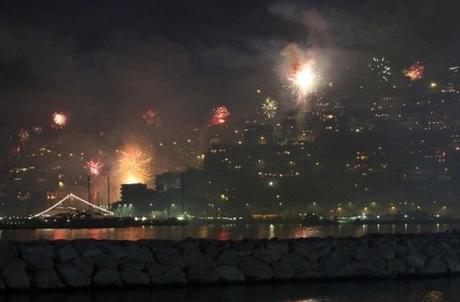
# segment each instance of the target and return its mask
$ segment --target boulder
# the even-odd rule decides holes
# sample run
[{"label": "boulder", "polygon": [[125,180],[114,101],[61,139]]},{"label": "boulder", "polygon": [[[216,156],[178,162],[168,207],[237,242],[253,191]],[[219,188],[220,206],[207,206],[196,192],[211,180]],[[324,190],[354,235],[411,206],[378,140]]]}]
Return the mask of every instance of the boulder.
[{"label": "boulder", "polygon": [[238,266],[240,261],[240,256],[236,251],[227,248],[223,250],[221,254],[217,257],[217,265],[224,266]]},{"label": "boulder", "polygon": [[156,252],[155,256],[158,262],[161,264],[182,268],[184,267],[184,262],[178,250],[175,249],[170,247],[163,247]]},{"label": "boulder", "polygon": [[311,269],[311,266],[308,261],[307,261],[302,257],[298,255],[294,254],[290,254],[282,257],[281,262],[284,265],[290,268],[295,274],[302,272],[307,271]]},{"label": "boulder", "polygon": [[117,258],[125,258],[126,256],[124,248],[114,243],[108,243],[103,245],[102,244],[102,248],[107,254]]},{"label": "boulder", "polygon": [[24,257],[24,255],[31,254],[41,254],[53,259],[55,258],[55,246],[51,244],[41,244],[40,241],[35,241],[31,244],[21,245],[18,246],[19,254]]},{"label": "boulder", "polygon": [[94,265],[93,261],[87,258],[84,258],[80,257],[73,260],[72,263],[75,267],[84,273],[85,275],[90,276],[93,274],[94,270]]},{"label": "boulder", "polygon": [[133,244],[129,244],[124,247],[124,251],[127,258],[131,258],[141,260],[146,262],[150,262],[154,261],[154,258],[152,253],[147,247],[135,245]]},{"label": "boulder", "polygon": [[103,254],[97,256],[93,258],[93,261],[96,267],[96,270],[107,269],[117,269],[120,259],[116,257],[109,255]]},{"label": "boulder", "polygon": [[387,271],[392,275],[399,275],[404,274],[407,268],[406,261],[398,257],[396,258],[395,258],[388,260],[387,267]]},{"label": "boulder", "polygon": [[317,252],[318,256],[319,257],[323,257],[329,255],[329,254],[336,245],[337,244],[336,240],[337,239],[332,237],[328,237],[326,238],[315,238],[305,240],[308,241],[316,252]]},{"label": "boulder", "polygon": [[426,261],[426,257],[419,253],[410,253],[407,257],[407,263],[409,266],[417,269],[422,268],[425,266]]},{"label": "boulder", "polygon": [[289,266],[284,263],[280,262],[278,262],[274,264],[273,265],[274,279],[279,280],[289,280],[293,278],[295,274],[295,271]]},{"label": "boulder", "polygon": [[361,267],[359,263],[355,261],[346,262],[343,266],[329,274],[328,277],[348,277],[359,276],[363,275],[361,272]]},{"label": "boulder", "polygon": [[338,271],[347,263],[348,259],[345,259],[345,257],[334,253],[329,257],[322,258],[320,259],[320,263],[319,265],[324,272],[328,275],[333,275]]},{"label": "boulder", "polygon": [[197,268],[193,268],[188,271],[188,280],[192,283],[214,283],[218,281],[220,276],[219,273],[212,268],[203,268],[199,267]]},{"label": "boulder", "polygon": [[130,268],[125,268],[120,271],[121,278],[125,284],[130,285],[128,286],[149,285],[150,283],[150,279],[148,275],[142,271]]},{"label": "boulder", "polygon": [[237,241],[233,243],[233,245],[232,249],[236,252],[241,256],[248,256],[252,254],[253,250],[253,241],[249,240],[246,240],[242,241]]},{"label": "boulder", "polygon": [[17,248],[12,244],[6,241],[0,241],[0,269],[1,269],[8,266],[11,262],[18,258],[19,254]]},{"label": "boulder", "polygon": [[350,248],[350,252],[351,252],[349,255],[351,259],[358,260],[360,260],[368,258],[369,252],[368,246],[365,244],[360,244]]},{"label": "boulder", "polygon": [[5,268],[0,273],[3,280],[6,285],[7,288],[14,289],[25,289],[30,287],[30,281],[28,276],[26,272],[23,268]]},{"label": "boulder", "polygon": [[35,252],[31,251],[31,252],[23,254],[23,258],[26,264],[27,269],[32,270],[38,270],[49,269],[54,267],[54,263],[52,257],[51,259],[50,255],[39,252]]},{"label": "boulder", "polygon": [[240,263],[240,267],[245,277],[250,280],[270,280],[273,276],[273,272],[271,268],[265,263],[252,256],[245,256],[247,257],[242,257]]},{"label": "boulder", "polygon": [[218,266],[214,269],[219,275],[220,276],[220,280],[227,282],[241,282],[245,280],[244,276],[242,272],[238,267],[234,266]]},{"label": "boulder", "polygon": [[118,267],[121,270],[128,268],[140,271],[142,271],[144,270],[146,266],[146,262],[145,261],[131,258],[126,258],[128,259],[121,259]]},{"label": "boulder", "polygon": [[280,254],[281,256],[286,255],[289,253],[289,246],[287,243],[275,240],[271,240],[266,244],[266,248],[269,250],[276,251],[276,253]]},{"label": "boulder", "polygon": [[215,242],[213,241],[208,241],[210,242],[205,242],[202,248],[204,254],[214,259],[215,258],[216,258],[219,253]]},{"label": "boulder", "polygon": [[76,250],[73,246],[69,245],[65,245],[65,246],[58,248],[56,252],[58,262],[62,263],[66,263],[78,257],[78,254]]},{"label": "boulder", "polygon": [[174,247],[182,251],[189,249],[199,249],[200,245],[199,241],[191,238],[185,238],[187,239],[177,242],[174,243]]},{"label": "boulder", "polygon": [[[372,250],[372,252],[377,253],[378,256],[383,258],[386,260],[388,260],[393,259],[396,255],[397,249],[395,248],[393,244],[389,243],[386,245],[381,245]],[[404,253],[404,251],[401,247],[399,250],[399,253]]]},{"label": "boulder", "polygon": [[107,287],[118,287],[122,286],[122,282],[119,274],[117,270],[111,269],[101,269],[94,274],[93,279],[93,284],[94,286]]},{"label": "boulder", "polygon": [[45,269],[41,270],[35,270],[32,274],[32,285],[34,288],[43,289],[56,289],[65,287],[65,286],[54,269]]},{"label": "boulder", "polygon": [[196,249],[186,249],[188,250],[184,250],[183,254],[184,264],[186,268],[195,269],[205,270],[206,269],[210,269],[215,268],[216,264],[215,260],[208,256],[202,253],[200,250]]},{"label": "boulder", "polygon": [[449,256],[445,258],[445,261],[449,271],[455,273],[460,273],[460,263],[459,259],[455,258],[451,256]]},{"label": "boulder", "polygon": [[74,288],[87,287],[91,286],[91,278],[75,266],[71,264],[58,264],[56,267],[58,274],[63,282],[68,286]]},{"label": "boulder", "polygon": [[296,255],[298,255],[306,259],[310,262],[312,263],[316,262],[319,256],[315,248],[312,244],[312,243],[308,242],[305,240],[301,240],[297,241],[292,242],[292,253]]},{"label": "boulder", "polygon": [[281,258],[282,254],[278,250],[274,249],[269,249],[261,247],[262,248],[258,248],[253,252],[253,256],[258,259],[264,262],[268,263],[272,263],[277,261]]},{"label": "boulder", "polygon": [[169,266],[163,265],[156,263],[148,263],[147,266],[147,271],[150,277],[153,284],[186,284],[186,276],[184,272],[180,268],[173,266]]},{"label": "boulder", "polygon": [[19,258],[17,258],[10,261],[6,264],[5,265],[4,267],[11,268],[15,268],[24,269],[26,268],[26,264],[25,261]]},{"label": "boulder", "polygon": [[[384,257],[381,257],[377,254],[371,254],[371,255],[368,259],[369,261],[368,268],[374,275],[378,275],[382,273],[386,269],[387,265],[387,262]],[[399,255],[398,258],[401,258]]]},{"label": "boulder", "polygon": [[86,258],[95,257],[103,254],[102,250],[98,247],[92,244],[87,244],[89,245],[84,245],[79,247],[79,249],[78,249],[81,256]]},{"label": "boulder", "polygon": [[441,274],[446,272],[448,268],[445,262],[444,263],[440,257],[434,257],[427,262],[424,271],[430,274]]}]

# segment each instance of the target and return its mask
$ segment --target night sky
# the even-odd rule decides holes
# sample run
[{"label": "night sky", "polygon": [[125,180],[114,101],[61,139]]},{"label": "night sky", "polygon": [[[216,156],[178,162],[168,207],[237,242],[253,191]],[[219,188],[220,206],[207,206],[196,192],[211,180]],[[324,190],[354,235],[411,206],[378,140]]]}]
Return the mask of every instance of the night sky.
[{"label": "night sky", "polygon": [[449,65],[458,65],[460,17],[460,2],[455,0],[373,1],[237,1],[233,0],[145,1],[5,1],[0,2],[0,109],[2,136],[20,127],[48,123],[51,112],[61,109],[70,113],[73,127],[82,133],[89,133],[103,129],[113,131],[125,128],[147,108],[152,107],[159,111],[164,131],[175,133],[179,127],[202,127],[206,125],[211,108],[223,103],[232,109],[234,120],[243,119],[260,101],[256,94],[257,88],[277,98],[289,100],[279,72],[282,49],[290,42],[316,49],[329,59],[325,75],[332,81],[348,85],[346,81],[357,81],[359,71],[346,76],[342,71],[349,67],[357,71],[362,70],[373,55],[385,55],[398,71],[418,60],[425,62],[428,75],[440,77]]}]

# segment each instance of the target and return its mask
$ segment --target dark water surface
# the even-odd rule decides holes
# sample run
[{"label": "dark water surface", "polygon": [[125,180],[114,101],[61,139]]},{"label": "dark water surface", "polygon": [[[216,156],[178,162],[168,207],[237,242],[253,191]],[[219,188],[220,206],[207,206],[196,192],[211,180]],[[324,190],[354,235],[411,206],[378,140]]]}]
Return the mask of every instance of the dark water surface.
[{"label": "dark water surface", "polygon": [[426,279],[422,280],[400,281],[350,282],[316,283],[302,283],[278,285],[264,285],[192,288],[113,291],[42,293],[0,295],[0,302],[109,302],[118,302],[169,301],[173,302],[190,301],[205,301],[210,302],[217,301],[221,302],[232,301],[242,302],[246,301],[257,302],[273,301],[286,302],[449,302],[460,301],[460,279]]},{"label": "dark water surface", "polygon": [[87,229],[50,229],[28,230],[0,230],[0,239],[12,240],[59,239],[78,239],[83,238],[125,240],[152,239],[165,239],[180,240],[188,237],[199,238],[209,238],[223,240],[227,240],[231,239],[236,240],[246,238],[256,239],[277,237],[281,239],[286,238],[317,237],[336,236],[334,237],[353,236],[361,236],[370,233],[388,233],[392,234],[401,233],[431,233],[444,232],[449,230],[460,229],[460,225],[438,224],[414,225],[348,225],[320,226],[308,227],[292,224],[242,224],[238,225],[198,225],[176,226],[135,227],[127,228]]}]

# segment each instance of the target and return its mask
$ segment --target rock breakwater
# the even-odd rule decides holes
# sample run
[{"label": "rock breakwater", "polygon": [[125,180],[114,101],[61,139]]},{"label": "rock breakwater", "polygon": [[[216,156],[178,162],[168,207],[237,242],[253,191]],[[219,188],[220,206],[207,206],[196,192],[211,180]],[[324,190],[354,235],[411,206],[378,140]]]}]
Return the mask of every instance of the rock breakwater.
[{"label": "rock breakwater", "polygon": [[0,291],[37,289],[91,288],[110,287],[138,287],[199,284],[223,284],[261,282],[281,282],[303,280],[320,280],[342,278],[374,278],[409,277],[439,275],[454,275],[460,272],[460,234],[449,234],[419,235],[372,235],[356,238],[310,238],[306,239],[222,241],[199,239],[189,239],[181,241],[155,240],[123,241],[96,240],[48,241],[21,242],[17,241],[0,241]]}]

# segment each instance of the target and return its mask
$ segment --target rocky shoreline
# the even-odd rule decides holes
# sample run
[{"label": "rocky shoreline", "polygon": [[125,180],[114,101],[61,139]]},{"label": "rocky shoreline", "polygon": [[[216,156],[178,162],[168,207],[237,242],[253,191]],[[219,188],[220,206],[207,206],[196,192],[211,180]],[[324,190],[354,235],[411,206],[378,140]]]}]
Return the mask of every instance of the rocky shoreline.
[{"label": "rocky shoreline", "polygon": [[157,240],[122,241],[99,240],[41,241],[22,242],[16,241],[0,241],[0,291],[45,290],[72,288],[92,288],[178,286],[201,284],[227,284],[261,282],[287,282],[309,280],[325,280],[341,278],[404,278],[457,275],[460,271],[460,234],[452,233],[427,235],[370,235],[358,238],[310,238],[306,239],[222,241],[198,239],[189,239],[181,241]]}]

